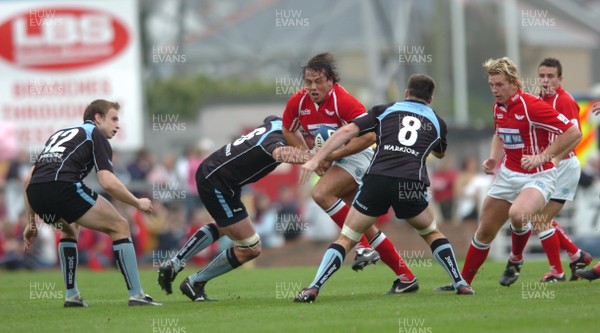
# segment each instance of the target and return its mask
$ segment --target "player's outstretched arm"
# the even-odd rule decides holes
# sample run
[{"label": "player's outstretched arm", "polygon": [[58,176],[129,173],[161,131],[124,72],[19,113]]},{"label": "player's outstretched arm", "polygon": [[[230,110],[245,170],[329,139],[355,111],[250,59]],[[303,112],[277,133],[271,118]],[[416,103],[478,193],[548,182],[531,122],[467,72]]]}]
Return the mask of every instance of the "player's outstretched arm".
[{"label": "player's outstretched arm", "polygon": [[284,136],[289,146],[296,147],[304,150],[308,150],[308,146],[305,141],[300,132],[301,131],[297,131],[293,132],[288,130],[287,128],[283,127],[282,129],[282,133]]},{"label": "player's outstretched arm", "polygon": [[335,161],[347,156],[352,155],[361,151],[373,145],[376,141],[376,136],[375,132],[370,132],[361,136],[353,138],[340,149],[338,149],[329,154],[326,158],[327,161]]},{"label": "player's outstretched arm", "polygon": [[302,164],[306,162],[310,159],[312,155],[307,151],[295,147],[289,146],[282,146],[284,147],[279,147],[274,150],[272,156],[276,161],[284,163],[295,164]]},{"label": "player's outstretched arm", "polygon": [[130,205],[147,213],[152,213],[152,205],[150,200],[146,198],[139,198],[135,197],[115,175],[111,172],[107,170],[99,170],[97,173],[98,180],[102,188],[110,195],[114,198]]},{"label": "player's outstretched arm", "polygon": [[350,123],[340,128],[327,140],[323,146],[309,161],[302,165],[299,182],[302,184],[306,183],[309,179],[312,172],[315,171],[321,162],[334,151],[359,134],[359,129],[357,125],[353,123]]}]

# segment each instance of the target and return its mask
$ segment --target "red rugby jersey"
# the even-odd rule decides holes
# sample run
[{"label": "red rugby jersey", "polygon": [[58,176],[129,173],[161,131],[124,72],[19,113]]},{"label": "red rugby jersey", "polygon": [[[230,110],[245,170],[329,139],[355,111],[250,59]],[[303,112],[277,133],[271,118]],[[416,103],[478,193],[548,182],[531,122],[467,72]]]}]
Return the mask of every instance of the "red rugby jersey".
[{"label": "red rugby jersey", "polygon": [[503,142],[505,157],[503,162],[508,169],[523,173],[536,173],[553,167],[553,162],[546,162],[540,167],[527,171],[521,167],[521,159],[523,155],[535,155],[543,152],[552,141],[553,135],[561,134],[573,125],[569,119],[555,110],[548,104],[537,97],[519,90],[508,101],[506,105],[494,103],[494,110],[495,132]]},{"label": "red rugby jersey", "polygon": [[[560,86],[559,86],[555,93],[551,95],[542,96],[542,99],[549,104],[556,110],[564,115],[573,123],[577,125],[581,132],[579,113],[579,106],[570,94],[566,91]],[[566,159],[575,156],[574,150],[563,158]],[[554,137],[551,139],[554,140]]]},{"label": "red rugby jersey", "polygon": [[291,131],[297,131],[302,126],[307,133],[314,137],[318,128],[324,125],[330,126],[334,128],[338,128],[348,123],[352,120],[366,112],[364,105],[348,92],[339,84],[334,84],[332,88],[327,94],[323,102],[319,105],[312,101],[306,88],[304,88],[296,93],[289,99],[283,114],[283,126]]}]

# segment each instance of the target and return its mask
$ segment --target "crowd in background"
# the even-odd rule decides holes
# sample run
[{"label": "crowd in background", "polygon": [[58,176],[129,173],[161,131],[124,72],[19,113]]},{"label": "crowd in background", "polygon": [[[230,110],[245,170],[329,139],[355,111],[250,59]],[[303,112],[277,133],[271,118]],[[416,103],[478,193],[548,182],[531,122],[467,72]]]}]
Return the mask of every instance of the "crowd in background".
[{"label": "crowd in background", "polygon": [[[198,197],[195,182],[195,171],[202,161],[214,148],[209,140],[201,140],[196,146],[186,149],[179,155],[168,152],[158,158],[145,149],[136,152],[127,162],[122,153],[115,152],[113,156],[114,172],[136,195],[153,199],[154,214],[147,215],[125,204],[111,200],[119,212],[129,221],[140,264],[158,266],[162,260],[172,257],[190,235],[202,226],[213,221]],[[263,248],[278,248],[291,241],[328,242],[336,238],[339,232],[337,227],[310,197],[311,187],[279,186],[277,195],[272,196],[250,185],[245,188],[243,199],[263,243]],[[56,248],[60,231],[40,222],[39,233],[35,249],[31,254],[23,254],[22,229],[25,224],[23,210],[23,191],[22,184],[35,158],[26,153],[22,153],[15,159],[0,161],[0,266],[9,269],[32,269],[58,266]],[[478,157],[469,156],[459,159],[451,154],[446,158],[428,165],[431,179],[430,198],[437,212],[438,221],[455,224],[477,221],[482,199],[493,180],[492,176],[482,174]],[[91,269],[101,270],[113,264],[112,243],[108,236],[81,227],[78,243],[81,264]],[[230,246],[229,240],[225,237],[192,259],[192,263],[200,266],[207,263],[224,248]],[[583,167],[582,186],[587,186],[600,179],[600,158],[593,159]],[[88,185],[104,195],[92,175],[85,180]],[[384,223],[395,218],[389,214],[378,222]]]}]

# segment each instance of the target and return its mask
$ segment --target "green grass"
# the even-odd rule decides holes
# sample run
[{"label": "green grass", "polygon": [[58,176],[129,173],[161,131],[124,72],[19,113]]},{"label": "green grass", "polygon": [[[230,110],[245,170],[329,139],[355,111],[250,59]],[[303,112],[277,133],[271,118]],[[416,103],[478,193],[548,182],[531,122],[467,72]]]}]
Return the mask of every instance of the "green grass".
[{"label": "green grass", "polygon": [[[155,333],[230,332],[429,332],[562,332],[597,332],[600,295],[600,281],[593,283],[583,282],[552,284],[537,283],[547,268],[546,262],[526,262],[520,280],[509,288],[499,286],[497,280],[504,267],[503,263],[486,262],[475,281],[476,296],[458,296],[453,293],[435,293],[432,289],[450,280],[435,261],[425,260],[412,265],[422,288],[415,294],[384,296],[394,278],[388,268],[380,264],[366,268],[363,272],[353,272],[347,264],[324,287],[317,301],[312,304],[298,304],[291,301],[291,296],[311,281],[317,267],[239,269],[209,282],[207,290],[208,295],[220,301],[209,303],[192,303],[179,292],[166,296],[156,284],[156,271],[144,269],[141,273],[145,291],[165,305],[161,307],[128,307],[123,279],[118,271],[93,272],[84,270],[78,271],[78,287],[90,307],[86,309],[62,309],[64,291],[59,271],[15,272],[0,272],[0,327],[3,332],[147,332]],[[176,288],[185,275],[193,273],[196,269],[187,269],[176,279]]]}]

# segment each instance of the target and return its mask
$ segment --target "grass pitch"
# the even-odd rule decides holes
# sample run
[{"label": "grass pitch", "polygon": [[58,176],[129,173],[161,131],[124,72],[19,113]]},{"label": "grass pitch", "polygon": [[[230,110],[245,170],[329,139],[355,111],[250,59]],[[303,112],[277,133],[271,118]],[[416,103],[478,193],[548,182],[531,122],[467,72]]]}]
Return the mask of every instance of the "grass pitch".
[{"label": "grass pitch", "polygon": [[178,285],[186,275],[192,274],[197,268],[188,268],[179,275],[174,284],[175,293],[167,297],[156,284],[157,272],[149,269],[141,271],[142,283],[146,292],[165,304],[161,307],[127,307],[127,295],[122,277],[116,269],[99,272],[80,270],[77,277],[78,287],[90,308],[63,309],[64,289],[60,271],[0,272],[0,327],[3,332],[137,332],[160,333],[224,332],[401,332],[487,332],[597,332],[600,303],[600,281],[545,284],[537,282],[547,270],[547,262],[525,262],[520,279],[511,288],[501,287],[497,281],[504,268],[504,263],[486,262],[474,282],[476,296],[459,296],[452,293],[432,292],[433,288],[448,283],[449,279],[440,266],[432,258],[410,263],[419,280],[420,288],[417,293],[402,295],[385,295],[394,278],[390,270],[382,264],[368,267],[356,274],[347,264],[329,281],[314,304],[292,303],[293,296],[313,279],[317,267],[239,269],[212,281],[207,286],[207,294],[219,301],[207,303],[193,303],[179,292]]}]

